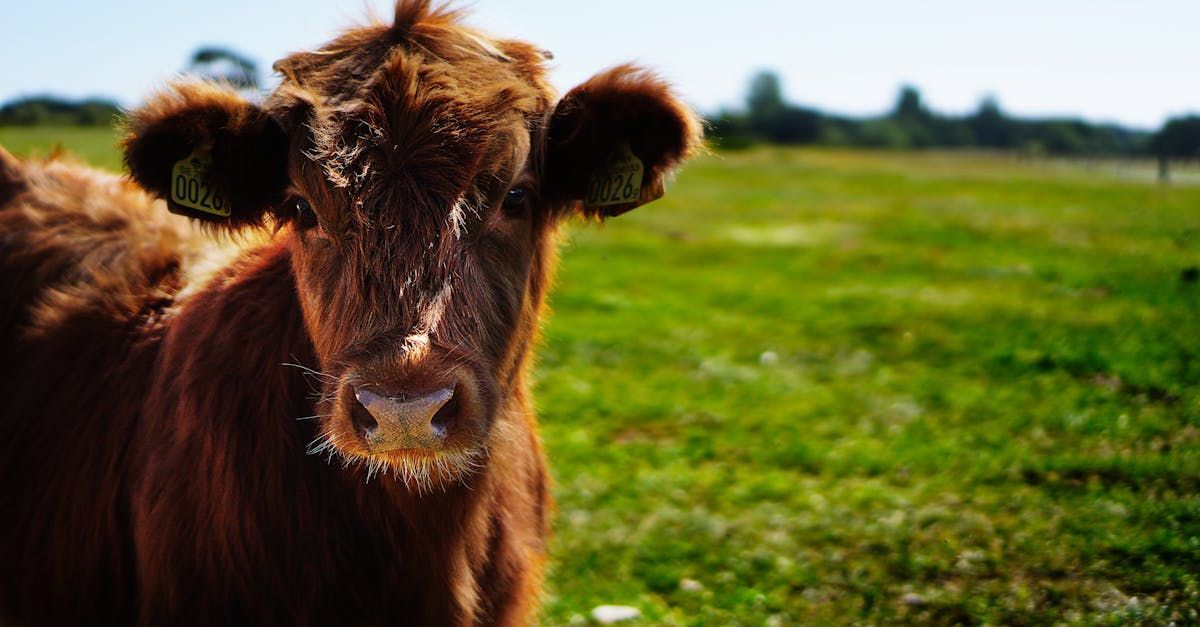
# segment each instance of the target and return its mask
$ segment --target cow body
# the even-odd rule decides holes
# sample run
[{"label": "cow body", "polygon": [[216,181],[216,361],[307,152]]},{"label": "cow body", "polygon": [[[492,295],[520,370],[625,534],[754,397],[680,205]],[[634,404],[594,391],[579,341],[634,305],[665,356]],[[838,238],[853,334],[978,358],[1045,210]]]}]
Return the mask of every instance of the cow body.
[{"label": "cow body", "polygon": [[512,446],[492,449],[493,462],[463,483],[420,494],[303,452],[315,434],[312,396],[306,372],[283,364],[311,363],[312,349],[300,319],[286,244],[277,239],[252,243],[213,273],[193,273],[213,256],[230,256],[128,183],[63,162],[21,164],[7,160],[20,188],[0,208],[3,356],[0,474],[4,479],[0,527],[0,587],[6,624],[375,624],[382,617],[405,617],[412,624],[458,624],[523,616],[536,598],[546,530],[546,470],[523,396],[508,398]]},{"label": "cow body", "polygon": [[0,624],[490,625],[527,623],[537,607],[547,536],[547,473],[529,400],[528,369],[554,261],[556,225],[571,215],[610,218],[659,197],[665,177],[701,142],[699,121],[654,74],[622,65],[594,76],[556,101],[543,74],[548,54],[524,42],[496,39],[461,24],[459,14],[421,0],[399,0],[393,21],[350,29],[316,51],[296,53],[276,63],[283,84],[259,104],[216,84],[174,84],[128,114],[122,140],[129,177],[122,179],[59,160],[23,163],[0,151]]}]

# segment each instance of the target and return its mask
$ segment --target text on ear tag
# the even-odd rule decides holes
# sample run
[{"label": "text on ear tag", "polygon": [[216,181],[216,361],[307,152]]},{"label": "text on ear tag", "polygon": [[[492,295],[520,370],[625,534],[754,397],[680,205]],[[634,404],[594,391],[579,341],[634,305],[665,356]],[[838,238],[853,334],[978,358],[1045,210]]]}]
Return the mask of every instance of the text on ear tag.
[{"label": "text on ear tag", "polygon": [[644,166],[642,162],[631,150],[628,143],[624,141],[598,171],[594,173],[589,179],[585,204],[594,207],[598,207],[632,203],[638,203],[642,189]]},{"label": "text on ear tag", "polygon": [[174,205],[195,211],[222,217],[230,217],[231,207],[229,201],[218,193],[211,183],[210,171],[212,166],[211,149],[205,145],[197,148],[189,155],[175,164],[173,168],[169,206]]}]

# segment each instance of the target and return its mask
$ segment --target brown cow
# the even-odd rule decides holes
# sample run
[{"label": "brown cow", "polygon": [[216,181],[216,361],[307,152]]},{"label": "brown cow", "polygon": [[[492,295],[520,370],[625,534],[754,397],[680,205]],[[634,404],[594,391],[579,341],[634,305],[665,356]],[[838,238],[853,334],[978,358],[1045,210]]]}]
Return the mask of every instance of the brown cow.
[{"label": "brown cow", "polygon": [[[547,477],[528,392],[528,364],[552,268],[556,225],[568,215],[612,216],[658,197],[664,176],[699,146],[699,122],[652,74],[627,65],[599,74],[556,102],[543,76],[546,54],[527,44],[485,36],[423,0],[403,0],[392,23],[352,29],[314,52],[297,53],[275,64],[284,83],[258,106],[216,85],[176,84],[130,114],[124,144],[131,183],[58,160],[20,163],[0,149],[0,616],[2,624],[270,625],[522,624],[536,612],[547,534]],[[167,215],[167,207],[197,218],[193,223]]]}]

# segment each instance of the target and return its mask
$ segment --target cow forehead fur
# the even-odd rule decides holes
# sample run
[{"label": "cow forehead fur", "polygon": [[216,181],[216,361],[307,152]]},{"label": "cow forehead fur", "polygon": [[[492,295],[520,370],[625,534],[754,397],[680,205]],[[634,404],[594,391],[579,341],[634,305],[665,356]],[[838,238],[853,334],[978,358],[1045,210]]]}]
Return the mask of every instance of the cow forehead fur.
[{"label": "cow forehead fur", "polygon": [[392,198],[391,204],[438,206],[445,211],[478,183],[507,183],[519,158],[521,137],[541,121],[554,96],[544,77],[544,53],[523,42],[496,40],[460,23],[457,12],[431,8],[427,1],[400,2],[391,25],[377,24],[349,31],[319,50],[294,54],[275,64],[285,80],[268,104],[292,131],[295,151],[320,169],[324,183],[359,201],[359,209],[370,211],[387,199],[369,197],[396,193],[420,196],[416,198]]}]

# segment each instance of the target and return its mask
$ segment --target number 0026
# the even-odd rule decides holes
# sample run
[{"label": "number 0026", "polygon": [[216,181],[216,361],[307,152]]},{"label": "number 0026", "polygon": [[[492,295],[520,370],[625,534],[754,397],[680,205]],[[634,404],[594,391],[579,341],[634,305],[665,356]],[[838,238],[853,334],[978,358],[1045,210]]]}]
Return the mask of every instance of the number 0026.
[{"label": "number 0026", "polygon": [[587,199],[588,204],[616,202],[623,202],[636,200],[637,191],[633,185],[632,176],[621,174],[616,174],[611,176],[593,179]]},{"label": "number 0026", "polygon": [[195,179],[187,178],[181,174],[176,176],[174,182],[174,195],[177,200],[184,200],[197,205],[221,212],[224,208],[223,200],[220,195],[214,194],[209,186]]}]

